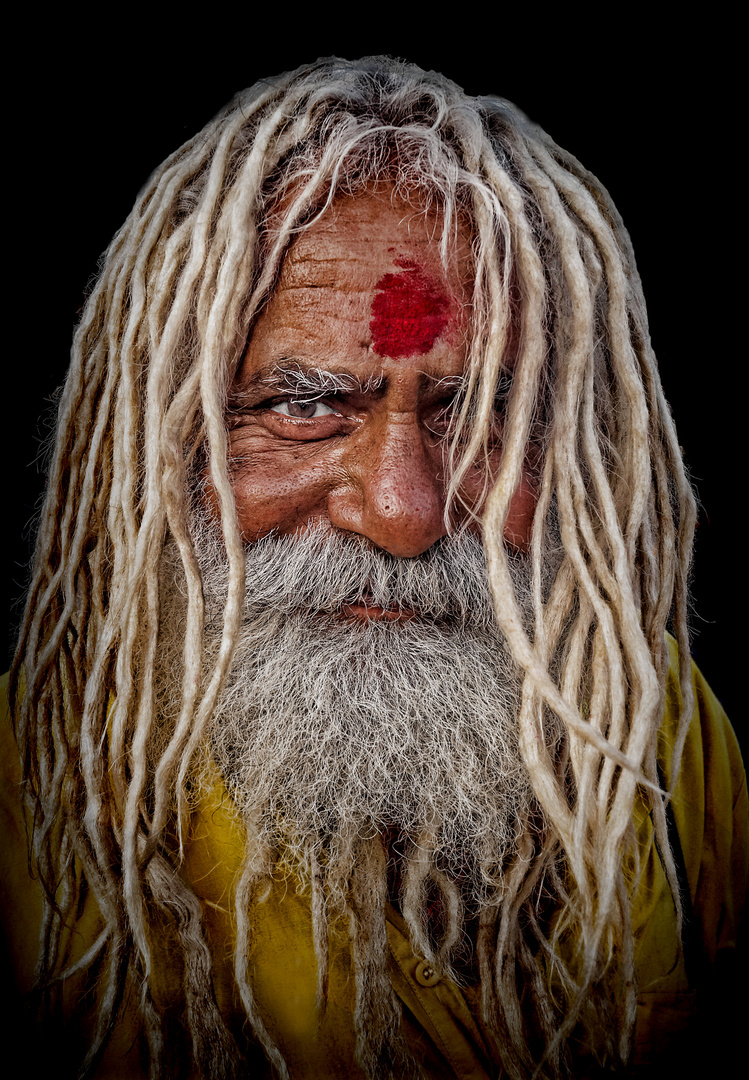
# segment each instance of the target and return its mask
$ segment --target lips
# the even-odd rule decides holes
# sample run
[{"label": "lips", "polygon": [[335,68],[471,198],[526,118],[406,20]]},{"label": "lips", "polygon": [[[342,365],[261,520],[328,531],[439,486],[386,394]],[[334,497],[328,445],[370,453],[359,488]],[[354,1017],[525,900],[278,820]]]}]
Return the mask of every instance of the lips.
[{"label": "lips", "polygon": [[406,620],[414,618],[416,614],[413,609],[396,605],[384,607],[374,603],[366,596],[354,602],[343,604],[340,609],[343,615],[347,617],[371,621],[389,621]]}]

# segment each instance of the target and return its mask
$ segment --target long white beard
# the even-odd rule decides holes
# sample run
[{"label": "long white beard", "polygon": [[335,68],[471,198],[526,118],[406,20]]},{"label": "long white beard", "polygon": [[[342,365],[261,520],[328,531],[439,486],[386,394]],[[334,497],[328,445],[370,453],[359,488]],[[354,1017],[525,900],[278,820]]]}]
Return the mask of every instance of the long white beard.
[{"label": "long white beard", "polygon": [[[246,601],[242,631],[212,725],[210,748],[229,789],[259,841],[291,854],[300,865],[331,860],[333,850],[351,849],[351,839],[393,830],[416,845],[428,844],[430,865],[464,880],[476,901],[514,847],[519,810],[527,809],[531,786],[518,750],[516,734],[520,676],[495,622],[481,543],[474,537],[446,538],[418,559],[394,559],[358,536],[313,529],[300,536],[264,539],[246,548]],[[209,658],[219,642],[228,575],[223,548],[210,529],[195,536],[206,598],[206,645]],[[416,617],[394,621],[361,621],[341,615],[342,605],[365,599],[371,605],[412,609]],[[521,562],[516,586],[523,591]]]}]

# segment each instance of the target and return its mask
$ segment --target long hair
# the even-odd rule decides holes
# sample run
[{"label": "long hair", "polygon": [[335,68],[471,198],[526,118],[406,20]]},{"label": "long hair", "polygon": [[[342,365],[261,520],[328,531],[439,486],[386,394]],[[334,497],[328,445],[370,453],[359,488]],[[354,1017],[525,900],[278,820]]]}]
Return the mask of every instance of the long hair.
[{"label": "long hair", "polygon": [[[112,1031],[128,977],[138,986],[155,1076],[164,1060],[164,1024],[154,997],[148,911],[156,903],[184,966],[184,1022],[199,1070],[217,1077],[232,1075],[239,1054],[216,1005],[200,903],[179,870],[191,767],[201,747],[232,656],[244,603],[244,560],[227,461],[226,397],[259,308],[270,294],[289,243],[336,197],[386,180],[412,205],[439,207],[445,258],[459,217],[471,223],[475,279],[466,391],[451,435],[448,510],[459,499],[462,478],[487,452],[497,397],[505,410],[501,468],[489,485],[481,524],[496,618],[524,675],[518,737],[536,798],[517,854],[489,887],[478,930],[483,1019],[509,1076],[565,1074],[570,1036],[581,1025],[605,1061],[626,1060],[634,1026],[635,998],[631,902],[638,874],[633,805],[641,797],[650,811],[678,911],[679,898],[656,759],[656,736],[663,713],[668,623],[678,639],[683,707],[674,759],[674,777],[692,706],[686,614],[694,503],[650,343],[645,306],[629,238],[602,185],[506,100],[469,97],[445,78],[387,58],[357,61],[323,60],[246,90],[153,174],[109,248],[75,335],[11,686],[17,736],[28,780],[33,859],[46,895],[36,982],[42,990],[70,968],[61,929],[75,920],[84,887],[93,892],[103,920],[101,934],[78,966],[96,963],[101,979],[96,1027],[82,1072],[92,1072]],[[230,570],[220,646],[204,678],[203,594],[189,526],[188,483],[198,459],[208,463]],[[187,597],[180,707],[165,736],[154,710],[162,551],[168,537],[178,550]],[[532,618],[521,615],[502,534],[510,502],[530,453],[537,464],[538,496],[528,557],[532,583]],[[237,986],[253,1031],[280,1076],[286,1067],[258,1012],[247,971],[248,903],[265,870],[257,860],[246,868],[237,892]],[[370,1075],[388,1076],[387,1053],[371,1044],[359,985],[359,1059]],[[563,552],[550,585],[544,578],[549,532],[561,538]],[[538,915],[549,904],[561,913],[551,922]],[[368,937],[384,949],[384,924]],[[562,735],[548,743],[550,716]]]}]

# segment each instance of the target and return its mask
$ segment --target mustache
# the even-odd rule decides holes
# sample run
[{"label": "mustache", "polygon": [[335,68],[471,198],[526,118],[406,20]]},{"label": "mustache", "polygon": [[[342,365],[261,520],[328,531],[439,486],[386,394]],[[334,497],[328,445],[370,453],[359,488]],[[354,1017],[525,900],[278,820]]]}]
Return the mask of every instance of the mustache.
[{"label": "mustache", "polygon": [[[494,621],[493,606],[482,543],[477,536],[467,533],[442,538],[423,555],[406,559],[390,555],[361,536],[317,525],[290,536],[269,535],[245,547],[245,594],[248,615],[255,609],[290,615],[300,612],[334,616],[345,605],[357,604],[407,610],[419,619],[486,629]],[[209,611],[213,602],[222,606],[228,584],[228,568],[221,538],[212,527],[209,534],[194,538],[205,581],[210,581],[213,595],[205,597]]]}]

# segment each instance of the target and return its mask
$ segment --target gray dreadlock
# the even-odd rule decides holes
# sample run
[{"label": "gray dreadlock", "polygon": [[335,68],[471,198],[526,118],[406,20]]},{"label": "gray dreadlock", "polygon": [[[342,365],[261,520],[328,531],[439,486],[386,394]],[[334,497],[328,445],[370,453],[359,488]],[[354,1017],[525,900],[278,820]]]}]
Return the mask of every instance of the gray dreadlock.
[{"label": "gray dreadlock", "polygon": [[[489,887],[477,931],[483,1016],[509,1076],[564,1075],[570,1034],[581,1023],[612,1061],[627,1059],[636,1007],[630,903],[638,860],[632,813],[636,796],[646,799],[678,911],[679,900],[656,761],[656,737],[664,706],[668,619],[678,641],[683,708],[674,758],[674,778],[692,707],[685,608],[695,506],[649,340],[645,306],[628,234],[601,184],[510,104],[498,98],[471,99],[444,77],[387,58],[324,59],[244,92],[153,174],[108,250],[78,327],[64,391],[24,620],[11,676],[12,702],[29,788],[33,859],[46,894],[36,983],[42,990],[71,972],[62,928],[75,921],[84,887],[94,894],[104,929],[77,967],[96,965],[100,980],[97,1022],[82,1074],[93,1072],[113,1029],[126,980],[138,985],[155,1077],[165,1070],[164,1025],[155,1000],[148,911],[155,904],[184,964],[184,1024],[202,1075],[233,1076],[239,1053],[216,1005],[199,900],[179,871],[191,775],[231,662],[244,604],[244,558],[227,463],[226,398],[257,312],[271,292],[288,244],[342,192],[355,193],[386,179],[403,199],[440,207],[445,251],[459,214],[472,225],[475,279],[467,384],[451,442],[449,503],[459,498],[462,477],[487,451],[493,409],[515,317],[521,332],[507,403],[501,467],[487,494],[481,527],[497,621],[523,674],[518,743],[535,793],[517,854]],[[218,504],[229,574],[220,640],[204,677],[204,598],[189,522],[190,478],[202,454]],[[154,708],[162,552],[168,539],[178,553],[187,599],[179,709],[165,739]],[[530,549],[531,618],[520,611],[502,531],[530,443],[539,446],[539,490]],[[255,1006],[247,965],[247,904],[265,870],[256,858],[237,886],[237,986],[252,1028],[280,1076],[287,1069]],[[370,1076],[399,1075],[398,1055],[374,1050],[367,1029],[367,989],[358,988],[359,1059]],[[353,920],[358,952],[386,948],[381,906],[369,927]],[[551,584],[543,584],[551,519],[564,549]],[[536,915],[542,892],[562,908],[551,930]],[[373,840],[362,862],[384,876],[384,848]],[[531,1029],[544,1036],[541,1064],[528,1047]],[[552,716],[564,735],[552,745],[542,737]],[[571,933],[581,942],[573,958],[562,947]],[[396,1040],[397,1014],[383,1040]]]}]

